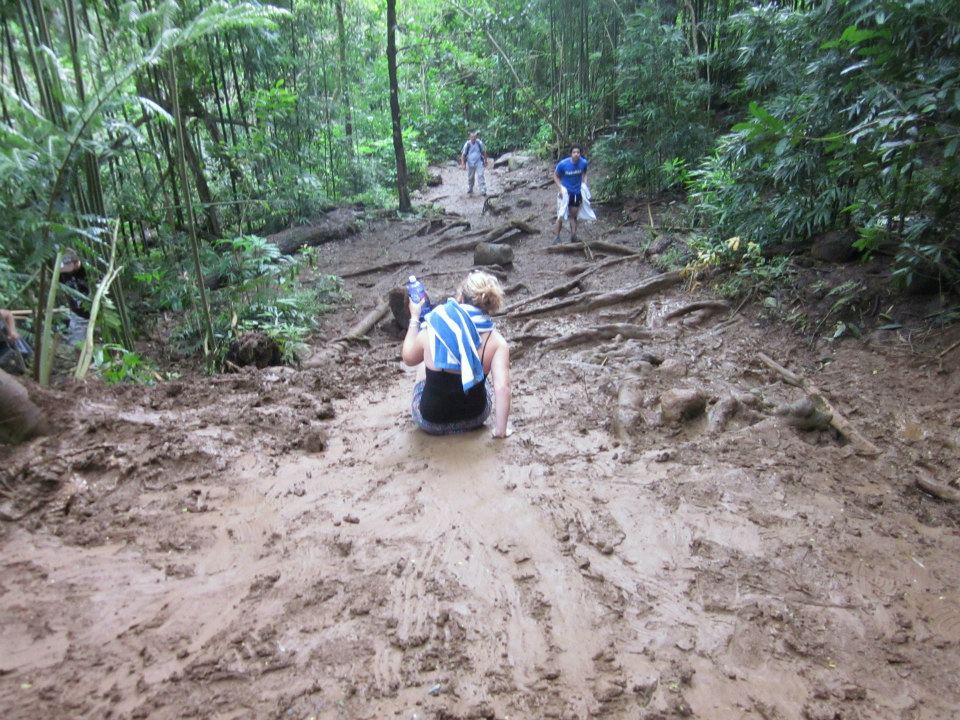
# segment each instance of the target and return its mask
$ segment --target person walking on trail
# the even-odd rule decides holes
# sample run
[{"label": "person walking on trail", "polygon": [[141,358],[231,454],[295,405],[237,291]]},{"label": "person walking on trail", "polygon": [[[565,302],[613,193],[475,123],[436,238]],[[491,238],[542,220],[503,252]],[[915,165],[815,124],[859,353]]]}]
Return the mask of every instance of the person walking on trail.
[{"label": "person walking on trail", "polygon": [[0,368],[12,374],[21,374],[26,372],[28,360],[32,354],[32,350],[19,334],[16,327],[16,317],[14,313],[6,309],[0,309]]},{"label": "person walking on trail", "polygon": [[570,156],[562,160],[555,166],[554,181],[558,188],[558,214],[553,244],[559,244],[564,217],[568,214],[571,233],[570,242],[577,242],[578,215],[584,200],[584,184],[589,162],[582,154],[582,148],[578,143],[571,146]]},{"label": "person walking on trail", "polygon": [[67,295],[68,311],[68,326],[66,334],[67,341],[72,345],[85,342],[90,315],[89,300],[90,291],[87,281],[87,276],[85,268],[79,256],[75,250],[70,249],[65,252],[61,261],[60,280],[60,285],[69,289]]},{"label": "person walking on trail", "polygon": [[481,194],[486,196],[486,187],[484,175],[484,169],[489,161],[484,144],[478,137],[478,133],[474,131],[469,134],[469,140],[463,144],[460,156],[459,163],[462,170],[465,166],[467,170],[467,195],[472,194],[476,179]]}]

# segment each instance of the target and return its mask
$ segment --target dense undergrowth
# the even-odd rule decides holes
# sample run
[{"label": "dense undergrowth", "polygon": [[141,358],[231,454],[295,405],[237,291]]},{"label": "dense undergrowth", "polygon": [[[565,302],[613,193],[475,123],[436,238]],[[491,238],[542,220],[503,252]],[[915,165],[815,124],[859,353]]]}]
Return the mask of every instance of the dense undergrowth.
[{"label": "dense undergrowth", "polygon": [[[683,259],[725,273],[720,291],[739,297],[770,298],[797,281],[791,257],[830,237],[868,262],[884,264],[892,286],[955,293],[960,281],[960,4],[957,0],[782,2],[505,0],[497,3],[412,0],[399,6],[395,82],[389,75],[386,8],[357,0],[297,1],[276,7],[254,2],[24,0],[1,11],[0,86],[0,306],[32,308],[49,328],[53,309],[76,290],[51,288],[57,254],[74,249],[88,268],[89,305],[101,288],[95,367],[116,367],[119,377],[142,372],[132,353],[138,341],[163,327],[164,346],[173,356],[202,355],[216,369],[236,334],[256,328],[277,339],[289,359],[309,334],[315,317],[339,298],[339,284],[318,270],[315,284],[294,290],[310,258],[284,259],[260,238],[344,203],[393,207],[398,176],[413,188],[426,180],[428,164],[455,158],[468,130],[479,129],[491,155],[518,147],[554,159],[573,141],[581,142],[606,179],[597,195],[612,199],[670,190],[687,196],[697,234]],[[400,146],[392,136],[391,95],[399,99]],[[26,322],[39,341],[38,370],[50,358],[44,334]]]}]

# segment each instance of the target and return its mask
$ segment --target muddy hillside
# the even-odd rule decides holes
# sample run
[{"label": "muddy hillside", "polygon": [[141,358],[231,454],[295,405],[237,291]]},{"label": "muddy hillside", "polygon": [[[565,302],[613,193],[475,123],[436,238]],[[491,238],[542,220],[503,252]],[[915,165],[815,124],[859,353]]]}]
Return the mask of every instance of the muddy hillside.
[{"label": "muddy hillside", "polygon": [[[0,453],[0,704],[5,718],[587,719],[948,720],[960,709],[960,492],[952,486],[960,471],[960,351],[938,358],[895,330],[827,344],[762,318],[757,307],[720,302],[662,259],[673,247],[676,207],[666,202],[630,211],[599,207],[599,223],[581,226],[580,243],[551,246],[554,197],[547,165],[515,159],[488,172],[489,196],[466,196],[460,170],[443,167],[440,182],[417,200],[438,210],[425,218],[365,220],[359,233],[317,247],[318,271],[341,275],[352,300],[331,313],[302,368],[272,367],[142,386],[65,385],[42,398],[57,432]],[[430,437],[416,430],[408,413],[414,374],[399,363],[401,331],[390,309],[388,292],[416,273],[435,297],[450,293],[470,267],[478,241],[493,241],[509,305],[495,322],[511,343],[515,435],[498,441],[486,430],[459,437]]]}]

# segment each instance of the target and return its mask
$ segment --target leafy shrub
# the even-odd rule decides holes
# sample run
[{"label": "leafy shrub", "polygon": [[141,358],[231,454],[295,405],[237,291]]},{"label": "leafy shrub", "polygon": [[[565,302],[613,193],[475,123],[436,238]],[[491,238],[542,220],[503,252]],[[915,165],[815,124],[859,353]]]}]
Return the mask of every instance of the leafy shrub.
[{"label": "leafy shrub", "polygon": [[708,148],[713,136],[707,106],[710,86],[699,76],[696,57],[689,55],[681,27],[664,23],[655,5],[644,5],[629,19],[618,55],[618,101],[623,110],[618,128],[596,144],[593,155],[608,168],[604,182],[598,190],[604,195],[617,197],[641,191],[658,191],[676,183],[676,162],[693,162]]},{"label": "leafy shrub", "polygon": [[135,352],[125,349],[121,345],[109,343],[95,347],[92,367],[95,373],[106,382],[112,384],[122,383],[153,384],[159,375],[155,367]]}]

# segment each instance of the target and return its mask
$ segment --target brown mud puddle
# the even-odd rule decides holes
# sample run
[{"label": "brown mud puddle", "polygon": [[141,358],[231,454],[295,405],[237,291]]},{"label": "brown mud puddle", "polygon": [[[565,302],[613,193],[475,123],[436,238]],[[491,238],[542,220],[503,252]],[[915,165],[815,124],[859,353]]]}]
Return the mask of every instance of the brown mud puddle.
[{"label": "brown mud puddle", "polygon": [[[678,286],[650,297],[597,311],[548,314],[531,328],[526,319],[501,318],[506,336],[564,333],[615,321],[641,325],[642,337],[617,336],[550,351],[526,341],[514,364],[514,436],[504,443],[484,431],[457,438],[431,438],[415,431],[407,415],[412,378],[398,363],[399,342],[378,328],[367,347],[321,347],[310,369],[277,368],[142,388],[83,387],[58,418],[62,433],[4,453],[0,510],[19,521],[3,523],[0,562],[0,701],[5,717],[224,718],[589,718],[938,719],[955,717],[960,703],[954,670],[960,666],[960,512],[915,489],[917,472],[947,484],[960,466],[957,365],[940,368],[896,341],[811,346],[785,331],[736,315],[667,319],[671,311],[695,298]],[[320,248],[324,273],[403,261],[404,265],[346,281],[355,303],[329,317],[327,336],[336,337],[410,271],[450,290],[470,262],[469,253],[434,256],[436,233],[414,234],[424,221],[372,223],[359,237]],[[520,238],[506,284],[522,283],[511,302],[556,286],[583,257],[546,254],[552,195],[538,166],[489,173],[501,215],[481,214],[483,199],[462,197],[457,172],[445,168],[440,203],[481,229],[533,213],[545,232]],[[799,430],[777,410],[804,397],[756,360],[760,350],[811,379],[881,451],[880,457],[863,457],[833,429]],[[623,263],[590,276],[583,291],[628,286],[654,272],[643,263]],[[703,415],[667,423],[661,396],[673,389],[697,391],[707,404]],[[584,235],[640,249],[641,230],[604,219]]]}]

